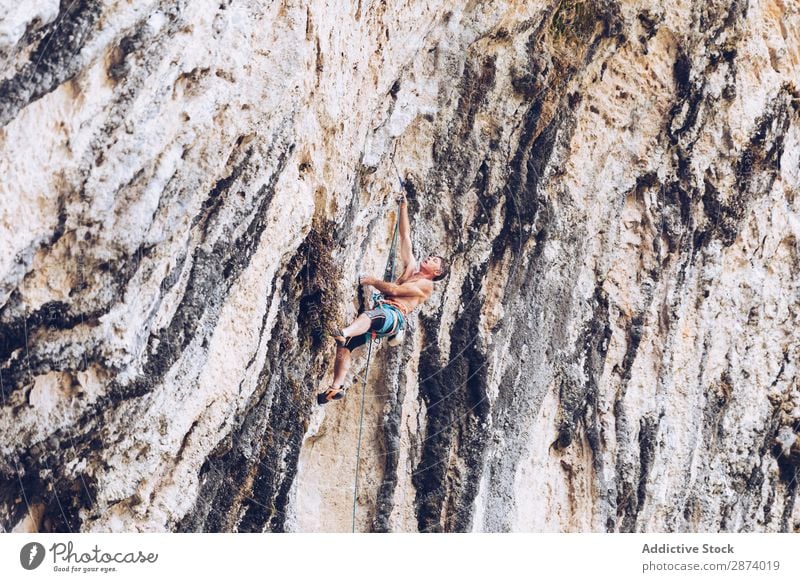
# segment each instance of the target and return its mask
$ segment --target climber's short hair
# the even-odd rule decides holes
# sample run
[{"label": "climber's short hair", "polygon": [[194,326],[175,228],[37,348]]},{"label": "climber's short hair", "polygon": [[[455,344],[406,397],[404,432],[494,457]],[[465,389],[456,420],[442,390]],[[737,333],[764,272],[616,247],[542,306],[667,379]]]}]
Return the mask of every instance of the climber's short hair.
[{"label": "climber's short hair", "polygon": [[445,278],[449,273],[449,263],[446,258],[439,255],[435,255],[440,259],[441,263],[440,268],[440,273],[434,277],[433,277],[432,281],[439,281]]}]

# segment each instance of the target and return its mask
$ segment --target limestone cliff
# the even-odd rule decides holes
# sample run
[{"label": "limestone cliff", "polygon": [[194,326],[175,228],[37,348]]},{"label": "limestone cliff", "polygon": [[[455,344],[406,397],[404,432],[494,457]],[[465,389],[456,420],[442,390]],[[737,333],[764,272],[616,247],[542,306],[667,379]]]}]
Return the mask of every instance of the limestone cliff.
[{"label": "limestone cliff", "polygon": [[360,531],[798,531],[797,477],[800,471],[800,86],[800,5],[794,0],[305,0],[139,0],[3,2],[0,37],[0,528],[13,531],[350,531],[365,353],[357,357],[348,398],[320,409],[313,397],[330,379],[334,347],[325,330],[348,322],[365,302],[355,283],[358,272],[382,273],[395,218],[393,160],[409,187],[415,252],[448,255],[453,271],[412,319],[412,331],[401,347],[378,346],[369,365],[355,526]]}]

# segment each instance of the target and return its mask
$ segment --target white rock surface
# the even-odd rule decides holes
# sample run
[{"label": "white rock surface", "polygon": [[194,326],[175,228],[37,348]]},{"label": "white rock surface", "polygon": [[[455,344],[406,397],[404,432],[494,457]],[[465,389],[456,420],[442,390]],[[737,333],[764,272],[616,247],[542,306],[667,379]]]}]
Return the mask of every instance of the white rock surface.
[{"label": "white rock surface", "polygon": [[[351,531],[517,531],[798,531],[797,478],[800,467],[800,286],[800,9],[791,2],[584,1],[394,2],[119,2],[0,4],[0,57],[7,63],[0,82],[0,523],[6,531]],[[392,160],[410,186],[415,252],[447,255],[452,272],[412,320],[413,330],[400,348],[378,347],[369,368],[360,458],[356,458],[366,353],[357,354],[347,399],[319,409],[314,394],[330,382],[334,351],[324,329],[347,323],[358,311],[357,272],[382,273],[392,234],[397,177]],[[352,523],[357,462],[356,519]]]}]

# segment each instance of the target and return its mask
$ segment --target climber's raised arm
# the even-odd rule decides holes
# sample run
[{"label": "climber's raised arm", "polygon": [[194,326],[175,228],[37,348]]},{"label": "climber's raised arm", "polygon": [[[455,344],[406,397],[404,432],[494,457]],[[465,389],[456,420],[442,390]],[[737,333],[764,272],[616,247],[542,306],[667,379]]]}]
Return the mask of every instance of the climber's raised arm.
[{"label": "climber's raised arm", "polygon": [[408,206],[404,190],[398,197],[400,217],[399,224],[399,242],[400,256],[404,266],[404,272],[412,271],[416,269],[416,261],[413,255],[410,228],[410,223],[408,213]]}]

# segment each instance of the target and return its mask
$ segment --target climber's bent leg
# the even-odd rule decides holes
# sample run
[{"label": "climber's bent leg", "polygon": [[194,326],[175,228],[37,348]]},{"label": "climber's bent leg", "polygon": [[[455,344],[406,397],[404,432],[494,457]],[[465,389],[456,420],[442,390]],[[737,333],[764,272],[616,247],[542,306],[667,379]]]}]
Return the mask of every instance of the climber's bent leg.
[{"label": "climber's bent leg", "polygon": [[362,313],[348,326],[341,330],[345,338],[351,338],[365,333],[370,330],[372,322],[370,316],[366,313]]},{"label": "climber's bent leg", "polygon": [[351,364],[351,353],[349,349],[337,345],[334,366],[334,370],[333,387],[342,387]]},{"label": "climber's bent leg", "polygon": [[344,383],[351,364],[351,352],[367,343],[372,337],[371,331],[379,331],[386,324],[386,317],[384,311],[380,308],[361,313],[348,327],[341,329],[342,335],[333,336],[337,343],[334,367],[334,378],[331,386],[316,397],[319,404],[324,404],[331,401],[344,398],[345,394]]}]

